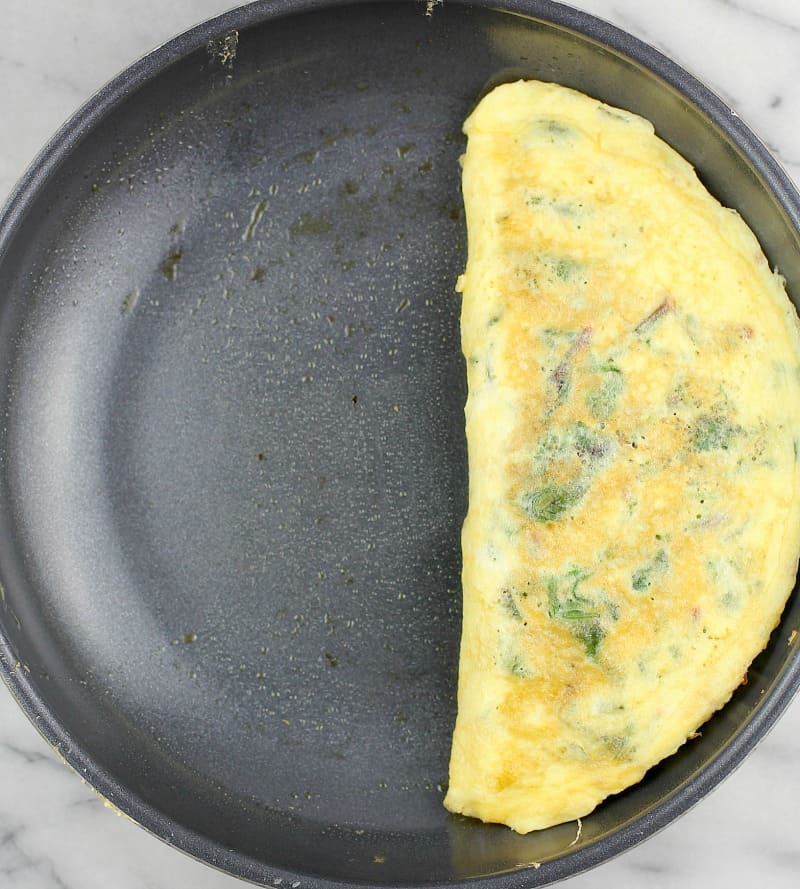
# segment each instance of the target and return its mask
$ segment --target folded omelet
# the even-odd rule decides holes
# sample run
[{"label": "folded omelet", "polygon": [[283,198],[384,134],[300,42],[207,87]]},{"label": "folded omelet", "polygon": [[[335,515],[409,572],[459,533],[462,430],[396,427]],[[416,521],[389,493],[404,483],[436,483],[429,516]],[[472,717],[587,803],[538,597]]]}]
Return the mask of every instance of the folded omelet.
[{"label": "folded omelet", "polygon": [[469,507],[463,530],[463,622],[456,721],[445,804],[449,809],[525,832],[584,816],[606,797],[640,780],[648,768],[673,752],[730,697],[774,629],[794,583],[800,546],[800,341],[797,314],[754,237],[737,213],[720,205],[702,186],[690,165],[658,138],[646,120],[555,84],[520,82],[500,86],[482,100],[465,125],[468,142],[462,173],[469,243],[467,267],[457,286],[463,295],[462,340],[468,375],[466,426],[469,462]]}]

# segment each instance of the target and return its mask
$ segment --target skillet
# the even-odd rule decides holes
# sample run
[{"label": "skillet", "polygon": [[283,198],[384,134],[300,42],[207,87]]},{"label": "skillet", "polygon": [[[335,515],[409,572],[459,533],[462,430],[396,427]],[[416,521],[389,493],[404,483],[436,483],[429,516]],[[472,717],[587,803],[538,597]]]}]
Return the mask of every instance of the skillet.
[{"label": "skillet", "polygon": [[784,708],[797,684],[797,664],[785,642],[797,620],[797,600],[740,693],[694,743],[586,820],[578,844],[571,824],[525,838],[445,814],[441,807],[454,705],[459,615],[459,526],[465,510],[464,389],[454,282],[466,250],[458,189],[461,122],[479,95],[495,82],[526,75],[558,80],[644,114],[698,169],[713,193],[742,212],[797,295],[798,197],[762,146],[723,104],[660,55],[608,25],[552,3],[448,4],[427,19],[420,4],[255,3],[202,25],[133,66],[96,97],[58,134],[24,178],[0,222],[0,362],[6,419],[0,434],[0,570],[3,586],[0,649],[4,678],[51,744],[111,802],[158,835],[216,866],[258,882],[411,884],[540,885],[600,862],[667,823],[730,771]]}]

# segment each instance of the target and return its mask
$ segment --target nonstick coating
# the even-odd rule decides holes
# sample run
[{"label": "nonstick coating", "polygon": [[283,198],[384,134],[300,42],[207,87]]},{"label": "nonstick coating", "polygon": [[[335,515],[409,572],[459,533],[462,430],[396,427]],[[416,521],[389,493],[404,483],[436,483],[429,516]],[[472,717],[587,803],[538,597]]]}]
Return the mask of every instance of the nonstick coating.
[{"label": "nonstick coating", "polygon": [[676,817],[733,768],[780,713],[796,687],[798,668],[786,639],[800,620],[797,596],[748,683],[693,743],[586,819],[578,843],[574,823],[524,837],[448,814],[441,808],[453,722],[460,622],[460,525],[466,509],[465,388],[454,283],[467,253],[459,187],[462,120],[489,85],[524,75],[556,80],[646,115],[693,164],[718,198],[742,211],[796,299],[800,290],[797,195],[760,144],[723,104],[656,52],[589,16],[546,2],[510,3],[506,12],[449,1],[427,18],[422,4],[257,3],[197,28],[138,63],[103,91],[56,137],[22,182],[0,226],[0,376],[5,406],[0,438],[0,649],[6,681],[47,739],[106,797],[157,835],[232,873],[273,885],[328,886],[332,881],[407,884],[481,879],[474,886],[542,885],[615,855]]}]

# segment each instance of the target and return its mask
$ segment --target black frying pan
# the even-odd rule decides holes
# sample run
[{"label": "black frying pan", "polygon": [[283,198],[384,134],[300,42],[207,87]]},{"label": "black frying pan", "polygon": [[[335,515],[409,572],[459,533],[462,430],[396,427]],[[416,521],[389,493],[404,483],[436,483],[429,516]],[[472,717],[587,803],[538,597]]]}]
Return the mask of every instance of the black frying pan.
[{"label": "black frying pan", "polygon": [[696,740],[584,821],[578,843],[574,823],[524,837],[445,813],[441,805],[454,715],[459,627],[459,530],[466,506],[463,373],[454,285],[466,252],[459,188],[460,125],[477,98],[492,84],[526,75],[557,80],[644,115],[691,161],[717,197],[741,211],[797,298],[800,293],[799,199],[761,144],[719,100],[652,49],[577,11],[546,2],[449,2],[428,18],[419,2],[357,4],[299,0],[255,3],[194,29],[136,64],[94,98],[54,139],[25,177],[0,221],[0,378],[5,404],[0,440],[0,665],[11,690],[51,744],[110,801],[156,834],[214,865],[257,882],[303,885],[440,883],[516,887],[545,884],[615,855],[676,817],[740,762],[788,703],[800,672],[786,639],[800,617],[797,595],[750,680]]}]

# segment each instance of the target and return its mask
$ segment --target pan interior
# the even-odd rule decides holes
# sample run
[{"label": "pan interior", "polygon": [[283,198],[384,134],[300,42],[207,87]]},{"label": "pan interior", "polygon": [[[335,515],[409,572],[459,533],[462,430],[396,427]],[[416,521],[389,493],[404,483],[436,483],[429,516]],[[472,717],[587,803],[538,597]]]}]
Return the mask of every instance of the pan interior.
[{"label": "pan interior", "polygon": [[743,210],[773,260],[798,281],[796,236],[745,159],[686,101],[645,69],[569,31],[510,14],[449,4],[427,19],[418,4],[379,4],[278,16],[219,38],[157,72],[90,131],[29,203],[0,264],[2,371],[7,416],[0,432],[0,553],[5,593],[0,620],[42,703],[80,749],[71,755],[104,775],[122,807],[148,806],[147,826],[197,854],[251,879],[268,879],[270,866],[347,881],[406,882],[471,878],[573,853],[618,829],[679,788],[740,729],[784,664],[785,652],[770,651],[758,661],[756,676],[696,743],[586,820],[578,846],[571,825],[524,838],[447,815],[441,806],[454,713],[460,614],[460,524],[466,509],[465,390],[454,283],[467,255],[458,181],[462,121],[489,82],[526,75],[562,81],[656,119],[660,132],[695,163],[719,197]]}]

